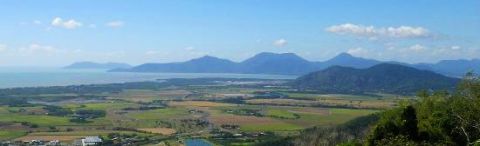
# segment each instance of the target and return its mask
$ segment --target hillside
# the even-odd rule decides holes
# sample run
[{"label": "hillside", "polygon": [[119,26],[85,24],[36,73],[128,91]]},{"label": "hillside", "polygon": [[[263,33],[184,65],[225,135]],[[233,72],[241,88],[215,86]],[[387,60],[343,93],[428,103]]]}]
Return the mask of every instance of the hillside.
[{"label": "hillside", "polygon": [[459,80],[459,79],[447,77],[430,71],[416,69],[414,68],[396,64],[388,64],[385,63],[376,65],[366,69],[357,69],[348,67],[334,66],[321,71],[314,72],[297,78],[292,84],[295,87],[301,90],[314,90],[322,92],[343,93],[353,93],[378,92],[404,94],[410,94],[423,89],[431,89],[435,90],[440,89],[453,89]]},{"label": "hillside", "polygon": [[285,53],[281,54],[269,53],[260,53],[240,63],[239,64],[242,73],[252,73],[275,74],[295,74],[293,75],[304,74],[315,70],[319,67],[316,67],[314,63],[308,61],[292,53]]},{"label": "hillside", "polygon": [[107,69],[124,68],[130,68],[131,66],[127,64],[123,63],[114,63],[112,62],[108,63],[104,63],[86,62],[77,62],[70,65],[64,67],[64,69]]}]

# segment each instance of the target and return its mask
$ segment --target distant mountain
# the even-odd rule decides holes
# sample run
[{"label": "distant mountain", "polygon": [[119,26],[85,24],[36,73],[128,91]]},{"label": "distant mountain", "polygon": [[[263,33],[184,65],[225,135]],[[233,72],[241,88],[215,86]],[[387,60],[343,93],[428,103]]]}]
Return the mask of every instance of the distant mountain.
[{"label": "distant mountain", "polygon": [[372,60],[355,57],[345,53],[343,53],[332,59],[324,62],[312,62],[304,59],[293,53],[275,53],[263,52],[265,53],[260,53],[252,57],[241,62],[235,62],[210,56],[206,56],[184,62],[168,63],[147,63],[127,69],[114,69],[110,71],[123,72],[164,72],[187,73],[237,73],[260,74],[272,74],[295,75],[302,75],[311,72],[320,70],[333,65],[337,65],[348,66],[356,68],[364,68],[372,66],[379,63],[379,61]]},{"label": "distant mountain", "polygon": [[159,72],[182,73],[230,73],[237,72],[238,64],[234,62],[224,59],[222,59],[210,56],[206,56],[199,58],[190,60],[185,62],[169,63],[150,63],[144,64],[127,69],[115,69],[110,71],[117,71],[138,72]]},{"label": "distant mountain", "polygon": [[433,89],[431,90],[445,89],[452,90],[460,79],[449,77],[426,70],[421,70],[411,67],[395,64],[382,63],[365,69],[357,69],[349,67],[333,66],[321,71],[314,72],[300,77],[291,83],[293,86],[301,90],[313,90],[322,92],[339,93],[354,93],[377,92],[403,94],[410,94],[423,89]]},{"label": "distant mountain", "polygon": [[461,59],[459,60],[444,60],[437,62],[439,63],[431,64],[419,64],[429,67],[433,71],[443,74],[451,76],[458,77],[464,76],[467,72],[472,71],[479,73],[480,71],[480,59],[476,59],[468,60]]},{"label": "distant mountain", "polygon": [[379,61],[370,59],[366,59],[358,57],[355,57],[347,53],[342,53],[333,58],[324,62],[321,62],[321,66],[325,68],[327,68],[331,66],[336,66],[334,65],[341,66],[357,68],[367,68],[378,64],[382,62]]},{"label": "distant mountain", "polygon": [[415,64],[411,64],[399,62],[385,62],[353,56],[347,53],[342,53],[330,59],[323,62],[315,62],[306,60],[299,56],[293,53],[274,53],[264,52],[256,55],[241,62],[235,62],[225,59],[210,56],[206,56],[199,58],[183,62],[167,63],[148,63],[129,68],[114,69],[110,71],[123,72],[164,72],[187,73],[238,73],[261,74],[272,74],[295,75],[303,75],[314,71],[318,71],[333,66],[339,66],[350,67],[360,69],[371,67],[378,64],[385,63],[397,64],[411,67],[423,70],[428,70],[454,77],[460,77],[470,70],[480,72],[480,60],[476,59],[472,60],[446,60],[431,64],[423,63]]},{"label": "distant mountain", "polygon": [[108,63],[104,63],[86,62],[77,62],[70,65],[63,67],[66,69],[107,69],[124,68],[130,68],[131,66],[127,64],[123,63],[112,63],[114,62]]},{"label": "distant mountain", "polygon": [[249,73],[256,74],[254,73],[271,74],[285,74],[294,75],[305,74],[309,72],[314,71],[318,68],[315,63],[306,60],[300,57],[293,53],[285,53],[281,54],[269,53],[260,53],[244,61],[239,64],[241,73]]}]

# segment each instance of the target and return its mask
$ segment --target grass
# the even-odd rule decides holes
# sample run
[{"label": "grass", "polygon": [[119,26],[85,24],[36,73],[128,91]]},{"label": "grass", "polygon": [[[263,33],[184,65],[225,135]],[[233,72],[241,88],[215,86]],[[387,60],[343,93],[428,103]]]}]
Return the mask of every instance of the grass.
[{"label": "grass", "polygon": [[177,99],[181,99],[190,94],[190,92],[186,90],[145,90],[133,89],[129,89],[123,91],[117,96],[118,98],[134,102],[150,102],[156,100]]},{"label": "grass", "polygon": [[74,124],[69,122],[69,118],[65,117],[60,117],[41,115],[25,115],[13,114],[9,114],[7,115],[3,115],[0,117],[0,121],[5,122],[27,122],[39,125],[40,126],[46,126],[65,125],[74,125]]},{"label": "grass", "polygon": [[222,103],[217,102],[201,101],[183,101],[179,102],[169,102],[169,106],[176,106],[197,107],[221,107],[230,106],[234,106],[234,104]]},{"label": "grass", "polygon": [[336,125],[344,123],[348,121],[357,117],[364,116],[378,111],[374,110],[354,109],[343,109],[333,108],[335,109],[330,109],[330,114],[326,115],[322,115],[303,113],[299,113],[300,117],[297,121],[291,121],[289,122],[294,123],[301,124],[307,126],[311,126],[318,125],[323,126]]},{"label": "grass", "polygon": [[278,122],[274,122],[276,123],[264,124],[258,124],[254,123],[250,124],[244,124],[240,126],[240,129],[243,131],[248,131],[246,132],[255,131],[290,131],[299,130],[303,129],[303,127],[298,125],[288,123]]},{"label": "grass", "polygon": [[76,104],[70,104],[63,106],[74,110],[79,109],[99,110],[118,109],[120,109],[128,107],[137,106],[137,104],[133,103],[118,101],[114,101],[112,102],[94,103],[80,104],[82,105]]},{"label": "grass", "polygon": [[[17,123],[26,122],[34,124],[45,127],[50,126],[67,126],[78,125],[76,126],[85,125],[108,125],[111,121],[106,118],[101,118],[93,119],[91,123],[84,124],[74,123],[70,122],[70,117],[64,117],[54,116],[39,114],[16,113],[9,112],[12,111],[17,111],[19,107],[8,107],[2,106],[4,107],[0,107],[0,122],[13,122]],[[26,107],[27,110],[32,109],[38,108],[40,107]]]},{"label": "grass", "polygon": [[186,109],[184,108],[166,108],[162,109],[158,109],[146,111],[139,113],[133,113],[129,115],[132,117],[141,120],[151,120],[162,119],[166,119],[183,115],[187,115],[188,113]]},{"label": "grass", "polygon": [[0,141],[13,139],[19,137],[26,135],[26,132],[21,130],[10,131],[4,130],[0,130]]},{"label": "grass", "polygon": [[173,121],[172,119],[176,118],[180,118],[188,115],[189,114],[186,108],[166,108],[164,109],[158,109],[139,112],[130,113],[126,116],[129,118],[134,119],[133,121],[124,121],[122,124],[129,127],[142,128],[150,128],[158,126],[157,122],[160,121]]},{"label": "grass", "polygon": [[268,116],[276,118],[294,119],[298,118],[295,114],[291,112],[286,109],[281,109],[275,108],[277,109],[268,109],[266,113],[266,116]]}]

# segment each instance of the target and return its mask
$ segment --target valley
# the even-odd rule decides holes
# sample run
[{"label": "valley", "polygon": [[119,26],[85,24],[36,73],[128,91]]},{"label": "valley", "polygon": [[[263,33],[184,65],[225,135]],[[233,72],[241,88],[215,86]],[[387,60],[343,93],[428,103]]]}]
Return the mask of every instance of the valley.
[{"label": "valley", "polygon": [[175,79],[158,82],[144,82],[117,84],[71,86],[0,89],[1,95],[11,98],[2,98],[0,109],[0,125],[1,129],[0,140],[14,142],[28,142],[32,140],[43,140],[47,141],[58,140],[63,143],[69,144],[80,138],[87,136],[99,136],[111,143],[126,143],[149,144],[164,143],[170,145],[180,145],[187,140],[193,137],[207,140],[212,143],[223,145],[239,145],[259,143],[279,138],[288,135],[294,135],[304,129],[316,126],[329,126],[341,124],[358,117],[367,115],[396,106],[397,102],[401,100],[411,100],[410,97],[387,94],[356,95],[336,94],[323,94],[299,92],[289,87],[281,86],[288,80],[230,79],[200,78],[198,79]]}]

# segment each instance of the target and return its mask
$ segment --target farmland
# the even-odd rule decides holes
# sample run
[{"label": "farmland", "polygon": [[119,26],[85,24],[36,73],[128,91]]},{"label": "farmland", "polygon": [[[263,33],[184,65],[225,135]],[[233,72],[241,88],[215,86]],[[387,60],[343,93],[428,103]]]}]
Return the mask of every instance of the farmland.
[{"label": "farmland", "polygon": [[37,94],[40,90],[28,90],[31,94],[9,94],[4,94],[10,98],[26,97],[19,101],[15,100],[0,105],[0,141],[29,141],[34,139],[51,140],[58,140],[68,143],[82,137],[96,135],[107,139],[113,135],[134,138],[136,143],[151,144],[163,142],[178,143],[178,139],[187,139],[191,137],[203,138],[218,144],[238,144],[266,140],[286,134],[294,134],[304,129],[316,126],[332,126],[344,123],[354,118],[371,114],[395,106],[398,101],[412,99],[393,95],[351,95],[304,93],[292,91],[287,88],[265,88],[265,84],[243,85],[226,85],[222,84],[212,87],[211,81],[203,79],[199,82],[194,79],[185,81],[196,85],[172,83],[135,83],[142,84],[141,88],[125,88],[129,85],[110,85],[103,85],[102,90],[75,92],[64,90],[68,93],[51,92],[47,90],[42,90],[42,94]]}]

